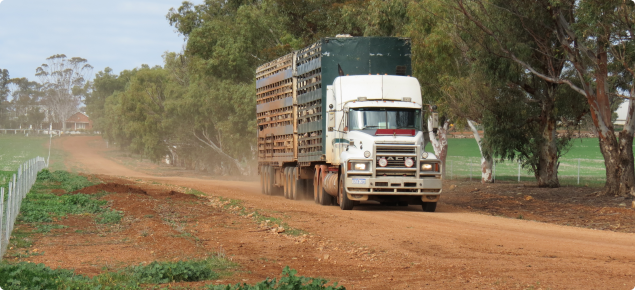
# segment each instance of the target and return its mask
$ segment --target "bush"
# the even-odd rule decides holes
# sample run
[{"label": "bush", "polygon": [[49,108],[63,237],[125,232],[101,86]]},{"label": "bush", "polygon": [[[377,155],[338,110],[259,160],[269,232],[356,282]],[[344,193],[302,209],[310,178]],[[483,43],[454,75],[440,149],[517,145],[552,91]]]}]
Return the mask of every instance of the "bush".
[{"label": "bush", "polygon": [[45,182],[55,183],[59,183],[60,187],[67,192],[72,192],[83,188],[89,186],[94,185],[86,177],[70,173],[66,171],[59,170],[51,173],[48,169],[44,169],[39,172],[37,176],[38,180]]},{"label": "bush", "polygon": [[2,277],[3,284],[1,286],[6,290],[17,289],[58,289],[61,285],[60,281],[71,279],[75,276],[72,271],[59,269],[53,270],[47,267],[43,264],[37,264],[23,262],[15,264],[0,263],[0,277]]},{"label": "bush", "polygon": [[254,285],[241,284],[231,285],[209,285],[207,289],[214,290],[345,290],[346,288],[342,286],[332,285],[334,286],[325,286],[328,282],[327,280],[320,278],[312,278],[300,276],[296,276],[297,270],[292,270],[287,266],[283,269],[282,276],[279,280],[273,279],[267,279]]},{"label": "bush", "polygon": [[107,203],[107,201],[98,200],[88,195],[82,194],[57,196],[52,194],[32,193],[26,196],[21,207],[21,213],[18,219],[23,222],[31,223],[40,222],[51,222],[53,217],[61,217],[70,214],[97,213],[108,211],[108,209],[103,208]]},{"label": "bush", "polygon": [[132,267],[131,271],[134,278],[141,283],[149,283],[156,284],[174,282],[189,282],[213,279],[219,276],[209,268],[209,263],[205,260],[201,260],[197,261],[160,262],[153,262],[147,265],[143,265]]},{"label": "bush", "polygon": [[114,210],[111,210],[104,212],[97,217],[97,223],[104,224],[115,224],[120,222],[123,216],[123,212]]}]

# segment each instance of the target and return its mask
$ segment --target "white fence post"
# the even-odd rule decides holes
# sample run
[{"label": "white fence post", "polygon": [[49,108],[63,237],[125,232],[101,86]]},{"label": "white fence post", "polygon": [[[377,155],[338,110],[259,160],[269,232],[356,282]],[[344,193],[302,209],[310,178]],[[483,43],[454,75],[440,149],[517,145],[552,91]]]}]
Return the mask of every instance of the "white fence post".
[{"label": "white fence post", "polygon": [[578,158],[578,166],[577,183],[579,186],[580,182],[580,158]]},{"label": "white fence post", "polygon": [[493,160],[493,163],[492,168],[493,166],[492,182],[495,182],[496,178],[496,162],[497,161]]},{"label": "white fence post", "polygon": [[521,165],[519,161],[518,163],[518,182],[520,182],[521,167]]},{"label": "white fence post", "polygon": [[[6,244],[4,241],[4,236],[3,234],[6,230],[3,223],[3,219],[5,211],[4,210],[4,193],[5,191],[3,186],[1,189],[0,187],[0,254],[2,254],[6,251],[4,250],[7,245],[8,241]],[[1,260],[1,255],[0,258]]]}]

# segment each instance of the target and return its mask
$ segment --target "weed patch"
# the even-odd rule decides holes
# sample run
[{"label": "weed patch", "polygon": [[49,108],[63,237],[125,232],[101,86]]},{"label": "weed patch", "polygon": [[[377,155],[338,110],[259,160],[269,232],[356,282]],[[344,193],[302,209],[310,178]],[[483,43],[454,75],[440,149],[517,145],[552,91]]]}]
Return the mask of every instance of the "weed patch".
[{"label": "weed patch", "polygon": [[186,282],[203,281],[217,278],[221,275],[216,272],[237,266],[227,260],[216,257],[207,259],[175,262],[153,262],[149,264],[130,267],[114,272],[106,272],[91,278],[74,274],[73,271],[61,269],[51,269],[42,264],[23,262],[12,264],[0,263],[0,277],[8,277],[2,286],[4,290],[15,289],[141,289],[140,284],[160,284],[176,282]]},{"label": "weed patch", "polygon": [[60,170],[52,172],[47,169],[44,169],[38,173],[37,177],[45,186],[52,187],[56,185],[67,192],[71,192],[90,186],[95,184],[86,178],[86,177]]},{"label": "weed patch", "polygon": [[283,234],[294,236],[299,236],[304,235],[309,233],[300,229],[292,228],[280,218],[268,216],[259,212],[258,210],[250,210],[244,207],[241,200],[222,198],[224,197],[212,197],[212,205],[219,208],[229,211],[233,212],[241,216],[250,217],[260,224],[272,225],[277,225],[283,227],[285,230]]},{"label": "weed patch", "polygon": [[267,279],[254,285],[241,284],[231,285],[208,285],[207,289],[214,290],[288,290],[345,290],[346,288],[335,284],[331,286],[327,286],[328,281],[321,278],[313,278],[301,276],[296,276],[297,270],[292,270],[287,266],[283,269],[282,276],[278,279]]},{"label": "weed patch", "polygon": [[106,211],[97,216],[97,223],[102,224],[115,224],[120,222],[123,216],[123,212],[114,210],[109,210],[111,211]]},{"label": "weed patch", "polygon": [[160,284],[172,282],[188,282],[208,280],[217,278],[219,275],[212,270],[207,260],[201,260],[199,261],[158,262],[155,261],[147,265],[143,265],[132,267],[131,271],[134,278],[142,283],[153,284]]},{"label": "weed patch", "polygon": [[88,195],[81,194],[73,195],[66,195],[58,196],[46,193],[36,193],[30,192],[25,198],[21,207],[21,213],[17,220],[27,223],[34,223],[51,222],[55,219],[63,217],[69,214],[78,214],[89,213],[93,214],[106,211],[105,207],[108,201],[97,200]]}]

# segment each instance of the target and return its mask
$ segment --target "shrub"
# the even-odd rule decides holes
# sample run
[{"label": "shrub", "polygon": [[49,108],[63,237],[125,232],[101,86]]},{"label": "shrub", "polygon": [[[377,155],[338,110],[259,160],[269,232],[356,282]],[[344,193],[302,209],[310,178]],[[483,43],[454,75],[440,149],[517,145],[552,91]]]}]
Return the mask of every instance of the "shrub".
[{"label": "shrub", "polygon": [[59,170],[51,173],[48,169],[44,169],[39,172],[37,176],[38,180],[45,182],[54,183],[59,183],[60,187],[67,192],[75,191],[83,188],[89,186],[94,185],[86,177],[70,173],[66,171]]},{"label": "shrub", "polygon": [[132,267],[131,271],[134,278],[141,283],[151,283],[156,284],[174,282],[187,282],[207,280],[216,278],[218,275],[210,269],[209,263],[205,260],[200,260],[198,261],[159,262],[153,262],[147,265],[141,265]]},{"label": "shrub", "polygon": [[267,279],[254,285],[241,284],[231,285],[209,285],[207,289],[214,290],[345,290],[346,288],[342,286],[332,285],[334,286],[325,286],[328,282],[327,280],[320,278],[312,278],[300,276],[296,276],[297,270],[292,270],[287,266],[283,269],[282,276],[279,280],[273,279]]},{"label": "shrub", "polygon": [[37,264],[23,262],[19,263],[13,264],[0,263],[0,277],[3,277],[3,289],[7,290],[14,289],[59,289],[61,284],[60,281],[74,278],[74,274],[72,271],[60,269],[53,270],[47,267],[43,264]]}]

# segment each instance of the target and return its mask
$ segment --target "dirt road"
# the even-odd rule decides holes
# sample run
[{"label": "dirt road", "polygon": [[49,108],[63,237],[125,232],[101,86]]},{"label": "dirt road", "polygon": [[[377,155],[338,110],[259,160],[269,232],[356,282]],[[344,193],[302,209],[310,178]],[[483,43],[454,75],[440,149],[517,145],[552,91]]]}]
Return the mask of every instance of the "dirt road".
[{"label": "dirt road", "polygon": [[[282,241],[268,239],[253,247],[261,247],[253,254],[276,260],[280,268],[261,270],[262,278],[279,275],[281,266],[290,265],[306,276],[321,276],[340,283],[351,289],[476,289],[633,289],[635,285],[635,234],[593,230],[469,213],[444,204],[442,198],[436,213],[424,213],[417,207],[396,207],[362,206],[352,211],[342,211],[336,206],[324,207],[310,201],[290,201],[281,196],[261,196],[258,183],[210,180],[181,177],[157,177],[135,171],[104,157],[105,145],[100,137],[68,137],[60,140],[62,148],[67,152],[67,166],[81,169],[89,173],[129,177],[192,188],[211,195],[243,200],[246,206],[262,209],[281,215],[290,226],[304,230],[319,237],[320,243],[314,247],[293,247]],[[241,236],[235,236],[225,249],[229,253],[241,254]],[[250,233],[244,230],[245,240]]]}]

